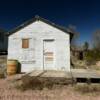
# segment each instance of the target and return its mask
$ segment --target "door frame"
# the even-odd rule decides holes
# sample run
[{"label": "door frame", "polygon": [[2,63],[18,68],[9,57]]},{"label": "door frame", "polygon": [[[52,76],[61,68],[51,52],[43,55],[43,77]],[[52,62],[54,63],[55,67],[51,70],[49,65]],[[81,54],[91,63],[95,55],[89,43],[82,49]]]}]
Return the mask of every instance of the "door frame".
[{"label": "door frame", "polygon": [[55,39],[43,39],[43,70],[45,70],[44,58],[44,42],[47,41],[55,41]]}]

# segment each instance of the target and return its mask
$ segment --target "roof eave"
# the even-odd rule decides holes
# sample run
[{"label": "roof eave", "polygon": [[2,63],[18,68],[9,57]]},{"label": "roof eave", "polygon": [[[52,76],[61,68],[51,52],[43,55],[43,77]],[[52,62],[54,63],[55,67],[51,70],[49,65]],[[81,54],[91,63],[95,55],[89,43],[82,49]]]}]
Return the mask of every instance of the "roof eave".
[{"label": "roof eave", "polygon": [[53,23],[45,19],[38,16],[35,16],[35,17],[25,22],[19,26],[10,31],[7,32],[6,35],[9,36],[21,29],[32,23],[36,21],[40,21],[39,20],[44,22],[54,27],[55,27],[60,30],[66,33],[70,34],[71,40],[72,38],[74,34],[75,33],[69,32],[68,33],[67,29],[55,24],[56,23]]}]

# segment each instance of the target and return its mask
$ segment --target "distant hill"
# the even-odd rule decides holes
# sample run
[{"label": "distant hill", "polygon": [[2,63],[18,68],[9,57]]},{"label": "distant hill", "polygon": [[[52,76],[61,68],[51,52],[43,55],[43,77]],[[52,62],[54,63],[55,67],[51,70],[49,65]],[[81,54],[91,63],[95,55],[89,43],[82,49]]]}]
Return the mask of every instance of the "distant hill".
[{"label": "distant hill", "polygon": [[8,38],[5,33],[7,32],[3,29],[1,27],[0,30],[0,51],[7,51],[8,43]]}]

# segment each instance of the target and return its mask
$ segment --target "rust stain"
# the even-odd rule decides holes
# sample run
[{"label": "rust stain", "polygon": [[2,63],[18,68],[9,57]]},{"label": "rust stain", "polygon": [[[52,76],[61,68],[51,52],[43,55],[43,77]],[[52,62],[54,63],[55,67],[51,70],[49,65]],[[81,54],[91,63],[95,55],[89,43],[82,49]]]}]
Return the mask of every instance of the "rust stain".
[{"label": "rust stain", "polygon": [[45,60],[48,61],[53,61],[53,57],[45,57]]},{"label": "rust stain", "polygon": [[48,56],[53,56],[53,52],[45,52],[44,54]]}]

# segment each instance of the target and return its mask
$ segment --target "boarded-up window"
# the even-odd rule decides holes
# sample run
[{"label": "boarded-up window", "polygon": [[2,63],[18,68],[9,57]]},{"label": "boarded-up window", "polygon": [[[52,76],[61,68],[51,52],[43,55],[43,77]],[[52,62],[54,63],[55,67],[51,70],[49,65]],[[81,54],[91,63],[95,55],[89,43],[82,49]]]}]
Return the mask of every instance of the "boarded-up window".
[{"label": "boarded-up window", "polygon": [[22,39],[22,48],[29,48],[29,39]]}]

